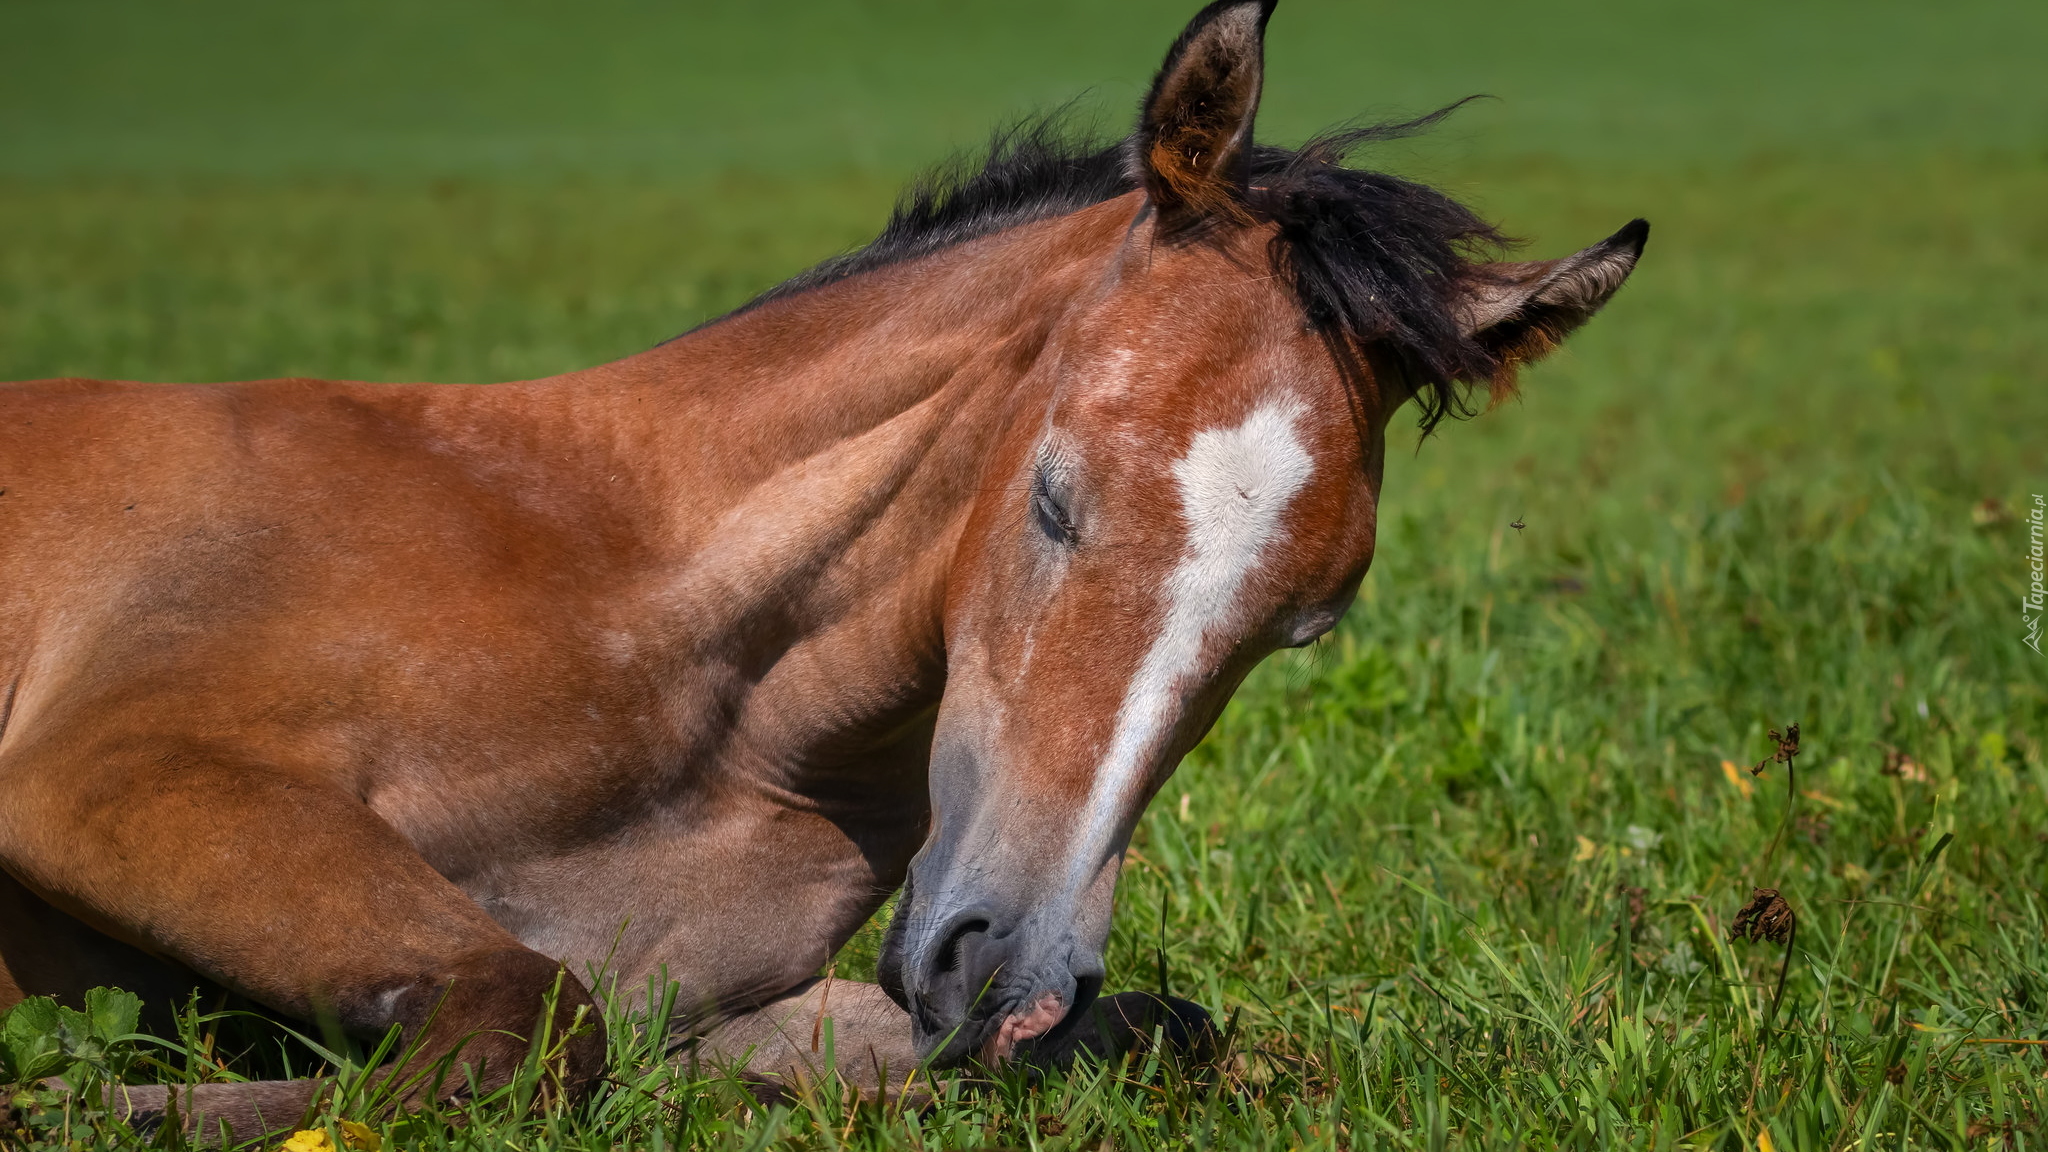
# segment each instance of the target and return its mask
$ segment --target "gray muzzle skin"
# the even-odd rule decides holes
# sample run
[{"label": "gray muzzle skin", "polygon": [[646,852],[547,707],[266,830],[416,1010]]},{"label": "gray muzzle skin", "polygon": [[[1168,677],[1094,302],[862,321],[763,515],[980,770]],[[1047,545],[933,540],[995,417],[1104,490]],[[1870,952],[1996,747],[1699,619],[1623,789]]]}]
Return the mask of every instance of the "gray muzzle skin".
[{"label": "gray muzzle skin", "polygon": [[[929,844],[912,864],[878,962],[878,982],[911,1015],[919,1057],[942,1067],[975,1059],[1000,1064],[1020,1042],[1053,1043],[1074,1025],[1098,997],[1104,976],[1102,951],[1109,927],[1109,900],[1088,898],[1113,892],[1116,868],[1109,866],[1107,884],[1093,884],[1076,899],[1065,894],[1066,869],[1046,877],[1004,868],[999,861],[962,867],[962,858],[941,841]],[[995,855],[969,852],[966,860]]]}]

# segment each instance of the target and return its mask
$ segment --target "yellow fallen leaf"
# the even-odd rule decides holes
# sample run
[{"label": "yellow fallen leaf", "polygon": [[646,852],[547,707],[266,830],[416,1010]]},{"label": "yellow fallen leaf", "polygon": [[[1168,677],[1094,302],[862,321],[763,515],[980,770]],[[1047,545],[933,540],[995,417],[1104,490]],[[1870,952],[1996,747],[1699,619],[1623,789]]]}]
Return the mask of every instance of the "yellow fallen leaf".
[{"label": "yellow fallen leaf", "polygon": [[1582,835],[1575,837],[1577,848],[1573,857],[1574,862],[1583,862],[1591,859],[1598,849],[1592,840]]},{"label": "yellow fallen leaf", "polygon": [[300,1130],[295,1132],[280,1145],[275,1152],[333,1152],[332,1144],[325,1130]]},{"label": "yellow fallen leaf", "polygon": [[1759,1130],[1756,1142],[1758,1152],[1775,1152],[1774,1145],[1767,1128]]},{"label": "yellow fallen leaf", "polygon": [[1731,785],[1736,787],[1745,799],[1753,795],[1754,785],[1741,768],[1732,761],[1724,759],[1721,763],[1722,772]]},{"label": "yellow fallen leaf", "polygon": [[345,1146],[352,1152],[382,1152],[381,1138],[368,1126],[359,1122],[342,1119],[339,1123]]}]

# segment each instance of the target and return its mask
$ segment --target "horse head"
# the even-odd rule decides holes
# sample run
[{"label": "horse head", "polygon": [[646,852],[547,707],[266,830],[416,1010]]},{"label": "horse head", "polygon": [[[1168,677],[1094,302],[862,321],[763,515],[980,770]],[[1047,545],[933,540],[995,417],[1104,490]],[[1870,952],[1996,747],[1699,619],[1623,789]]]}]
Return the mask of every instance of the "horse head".
[{"label": "horse head", "polygon": [[1047,375],[1005,446],[991,455],[946,585],[946,681],[930,757],[931,829],[911,867],[881,957],[881,983],[913,1014],[920,1052],[941,1061],[1007,1058],[1018,1045],[1058,1034],[1098,993],[1120,861],[1141,812],[1256,663],[1278,648],[1308,645],[1341,620],[1372,560],[1387,427],[1397,408],[1416,399],[1426,424],[1464,409],[1464,383],[1509,393],[1517,366],[1543,354],[1604,304],[1632,270],[1648,229],[1640,220],[1570,258],[1536,262],[1485,261],[1501,236],[1453,200],[1417,184],[1339,166],[1343,147],[1386,130],[1343,133],[1291,151],[1254,143],[1269,2],[1222,0],[1199,13],[1172,46],[1120,155],[1131,191],[1092,210],[1122,213],[1099,283],[1060,320],[1032,371]]}]

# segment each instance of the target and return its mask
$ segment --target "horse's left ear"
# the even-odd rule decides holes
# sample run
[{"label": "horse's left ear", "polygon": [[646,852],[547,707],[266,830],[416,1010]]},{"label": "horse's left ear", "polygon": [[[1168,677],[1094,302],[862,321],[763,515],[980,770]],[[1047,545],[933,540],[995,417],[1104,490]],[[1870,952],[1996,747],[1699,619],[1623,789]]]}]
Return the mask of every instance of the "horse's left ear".
[{"label": "horse's left ear", "polygon": [[1562,259],[1521,263],[1497,263],[1479,266],[1459,306],[1460,320],[1467,333],[1491,352],[1510,376],[1517,365],[1539,359],[1598,311],[1626,281],[1642,252],[1649,230],[1648,221],[1636,218],[1608,239]]},{"label": "horse's left ear", "polygon": [[1245,219],[1244,196],[1256,113],[1262,86],[1264,29],[1276,0],[1216,0],[1195,16],[1174,43],[1147,96],[1133,141],[1133,164],[1165,231],[1179,231],[1212,219]]}]

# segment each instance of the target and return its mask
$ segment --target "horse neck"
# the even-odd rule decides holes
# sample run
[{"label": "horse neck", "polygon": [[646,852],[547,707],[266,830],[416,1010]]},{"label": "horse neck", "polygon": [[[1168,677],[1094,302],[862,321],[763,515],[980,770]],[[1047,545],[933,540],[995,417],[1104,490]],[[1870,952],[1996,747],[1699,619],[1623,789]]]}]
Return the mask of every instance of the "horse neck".
[{"label": "horse neck", "polygon": [[567,420],[625,456],[653,549],[644,602],[657,608],[659,641],[693,684],[710,664],[734,670],[732,684],[697,685],[715,708],[791,669],[812,669],[814,696],[798,703],[820,715],[853,699],[878,701],[871,716],[845,716],[853,728],[898,726],[935,702],[944,682],[942,603],[952,556],[992,462],[1012,459],[1034,438],[1054,374],[1040,369],[1066,314],[1103,284],[1105,264],[1129,221],[1130,207],[1113,203],[1033,224],[759,306],[627,360],[554,381]]}]

